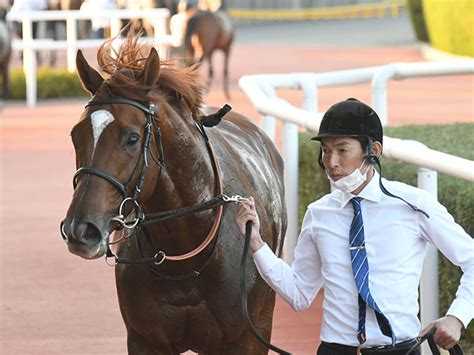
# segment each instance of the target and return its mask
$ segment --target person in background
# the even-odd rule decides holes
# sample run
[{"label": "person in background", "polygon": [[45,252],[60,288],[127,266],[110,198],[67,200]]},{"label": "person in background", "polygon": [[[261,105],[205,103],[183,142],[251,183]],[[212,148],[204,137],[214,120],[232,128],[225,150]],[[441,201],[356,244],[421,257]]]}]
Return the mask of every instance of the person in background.
[{"label": "person in background", "polygon": [[85,0],[82,4],[80,8],[81,11],[99,14],[97,17],[92,18],[91,23],[91,27],[97,38],[101,38],[101,39],[110,37],[110,22],[107,17],[100,16],[101,13],[106,13],[107,11],[116,9],[116,5],[114,0]]},{"label": "person in background", "polygon": [[[254,260],[263,279],[288,303],[297,311],[308,309],[320,289],[324,285],[323,319],[320,336],[321,343],[317,355],[376,354],[401,355],[417,344],[416,336],[422,336],[435,327],[434,340],[442,348],[449,349],[459,342],[462,329],[467,327],[473,316],[474,306],[474,245],[472,239],[437,200],[427,192],[403,183],[382,179],[373,165],[380,165],[379,161],[383,148],[383,131],[379,117],[373,109],[358,100],[351,98],[333,105],[322,118],[319,134],[312,139],[320,141],[319,165],[325,170],[333,191],[308,206],[294,253],[294,261],[291,266],[279,259],[263,241],[259,233],[259,219],[253,198],[239,205],[234,222],[244,236],[246,221],[253,223],[250,245]],[[429,244],[433,244],[454,264],[462,268],[463,274],[455,298],[445,316],[429,324],[420,332],[418,289],[423,262]]]}]

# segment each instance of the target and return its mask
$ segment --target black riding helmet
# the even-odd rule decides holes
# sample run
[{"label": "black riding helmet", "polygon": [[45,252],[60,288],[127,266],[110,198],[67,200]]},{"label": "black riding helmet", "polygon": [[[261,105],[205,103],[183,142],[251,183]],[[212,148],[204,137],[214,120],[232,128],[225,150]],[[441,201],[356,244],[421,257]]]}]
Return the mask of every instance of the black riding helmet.
[{"label": "black riding helmet", "polygon": [[329,137],[343,136],[356,137],[370,137],[375,141],[379,141],[382,145],[383,141],[383,128],[377,113],[369,106],[354,98],[350,98],[333,105],[329,109],[325,114],[321,122],[318,135],[311,139],[321,141],[322,138]]},{"label": "black riding helmet", "polygon": [[[339,102],[330,107],[323,117],[320,126],[318,135],[312,138],[312,140],[322,141],[323,138],[330,137],[343,137],[363,138],[367,139],[368,155],[372,157],[371,152],[372,142],[377,141],[383,144],[383,130],[381,122],[376,112],[369,106],[354,98],[349,99]],[[318,161],[319,165],[324,169],[322,162],[322,150],[320,150]],[[371,164],[377,163],[369,161]]]},{"label": "black riding helmet", "polygon": [[[316,140],[321,142],[323,138],[330,137],[351,137],[359,140],[366,139],[367,143],[367,153],[364,159],[369,164],[374,165],[378,165],[380,171],[379,180],[379,185],[382,192],[388,196],[402,200],[414,210],[423,214],[429,218],[429,214],[415,206],[404,199],[391,193],[383,186],[381,178],[381,167],[378,157],[372,154],[372,145],[375,140],[383,145],[383,128],[377,113],[367,105],[354,98],[349,98],[347,100],[337,103],[330,107],[323,117],[320,126],[318,135],[311,139]],[[324,170],[324,166],[322,162],[322,150],[320,147],[318,162],[321,168]]]}]

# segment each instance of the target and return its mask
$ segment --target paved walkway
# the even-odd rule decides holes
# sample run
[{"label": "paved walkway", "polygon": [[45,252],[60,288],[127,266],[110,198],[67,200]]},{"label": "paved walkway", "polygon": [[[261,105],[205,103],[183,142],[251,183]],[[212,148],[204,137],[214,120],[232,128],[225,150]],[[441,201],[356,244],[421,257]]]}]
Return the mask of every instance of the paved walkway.
[{"label": "paved walkway", "polygon": [[[101,260],[88,262],[69,254],[59,234],[59,222],[65,214],[72,192],[71,180],[75,169],[73,151],[69,135],[71,128],[81,114],[86,99],[43,101],[34,109],[26,108],[23,104],[8,102],[0,118],[0,182],[1,194],[0,217],[0,268],[0,354],[126,354],[125,331],[116,300],[113,270]],[[407,38],[395,43],[365,43],[337,45],[337,38],[333,38],[333,43],[288,43],[288,39],[279,43],[251,42],[244,39],[261,30],[256,26],[241,29],[241,37],[234,48],[231,64],[232,107],[258,121],[258,115],[238,88],[237,79],[244,74],[294,72],[298,71],[321,72],[377,65],[400,61],[414,62],[424,60],[417,46]],[[389,89],[390,123],[394,125],[432,123],[473,122],[473,78],[468,76],[452,76],[391,83]],[[319,336],[321,296],[320,295],[309,312],[295,313],[279,299],[275,314],[273,342],[296,355],[314,355]],[[352,96],[370,102],[370,90],[367,85],[321,89],[320,108],[324,109],[336,101]],[[226,102],[220,88],[220,73],[205,101],[211,105],[221,105]],[[284,91],[282,96],[298,105],[302,99],[300,94]],[[292,37],[297,41],[303,34],[290,25],[283,25],[293,29]],[[348,37],[356,24],[344,22]],[[88,58],[93,59],[94,53],[88,52]],[[269,26],[270,33],[276,30]],[[290,30],[279,31],[279,35]]]}]

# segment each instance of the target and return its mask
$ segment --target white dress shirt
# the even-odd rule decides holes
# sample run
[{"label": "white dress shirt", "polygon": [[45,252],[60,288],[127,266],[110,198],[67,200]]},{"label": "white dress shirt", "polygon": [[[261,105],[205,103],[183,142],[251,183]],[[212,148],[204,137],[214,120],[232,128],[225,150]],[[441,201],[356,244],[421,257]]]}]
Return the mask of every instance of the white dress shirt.
[{"label": "white dress shirt", "polygon": [[[427,212],[430,219],[412,209],[401,200],[384,195],[379,188],[379,176],[377,171],[369,183],[358,196],[364,198],[361,202],[369,267],[369,287],[373,297],[384,314],[390,321],[398,343],[416,337],[420,330],[418,298],[418,288],[423,262],[429,243],[433,244],[454,264],[462,268],[463,274],[455,299],[447,313],[456,317],[467,327],[473,316],[474,251],[474,244],[472,239],[435,198],[425,191],[402,183],[383,180],[383,184],[390,192],[403,198]],[[320,336],[322,341],[357,346],[358,300],[356,287],[351,266],[349,246],[349,231],[353,216],[353,209],[349,201],[354,195],[336,190],[308,206],[294,253],[294,261],[291,267],[275,255],[266,244],[254,254],[254,259],[261,275],[279,295],[297,311],[308,309],[320,288],[324,284],[323,319]],[[391,344],[391,339],[381,333],[373,311],[368,307],[366,321],[367,340],[362,346]]]}]

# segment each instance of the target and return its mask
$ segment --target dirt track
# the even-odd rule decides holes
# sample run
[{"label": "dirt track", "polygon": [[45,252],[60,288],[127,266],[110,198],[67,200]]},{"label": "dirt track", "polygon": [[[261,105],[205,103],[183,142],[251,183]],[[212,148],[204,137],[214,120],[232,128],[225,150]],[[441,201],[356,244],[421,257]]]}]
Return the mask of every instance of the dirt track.
[{"label": "dirt track", "polygon": [[[59,234],[59,221],[63,218],[71,196],[74,158],[69,132],[81,113],[87,99],[41,102],[36,109],[30,109],[19,103],[7,103],[0,119],[1,255],[1,298],[0,353],[5,354],[126,354],[125,331],[116,300],[113,270],[101,260],[88,262],[69,254]],[[320,72],[377,65],[400,61],[424,61],[417,46],[333,46],[273,44],[269,45],[236,43],[231,61],[232,105],[235,110],[257,119],[257,114],[237,86],[237,79],[244,74],[295,72]],[[451,76],[390,83],[389,102],[390,124],[473,122],[473,78],[468,76]],[[309,312],[296,314],[279,300],[275,316],[273,342],[297,355],[314,354],[319,339],[320,301],[320,297]],[[370,85],[321,89],[319,107],[323,110],[336,101],[353,96],[370,103]],[[212,105],[221,105],[226,102],[220,90],[220,65],[215,82],[205,102]],[[297,93],[283,92],[283,96],[296,103],[302,102]],[[215,59],[216,64],[220,64],[220,56]]]}]

